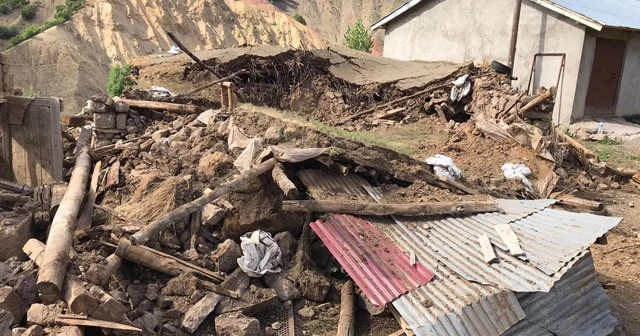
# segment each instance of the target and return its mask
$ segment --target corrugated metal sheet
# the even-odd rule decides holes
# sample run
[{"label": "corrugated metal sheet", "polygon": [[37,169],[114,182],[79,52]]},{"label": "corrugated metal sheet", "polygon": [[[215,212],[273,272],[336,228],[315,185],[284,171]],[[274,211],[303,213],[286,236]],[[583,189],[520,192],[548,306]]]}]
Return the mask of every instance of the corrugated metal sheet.
[{"label": "corrugated metal sheet", "polygon": [[[602,290],[576,277],[595,277],[594,271],[583,262],[588,254],[584,247],[601,232],[618,223],[619,219],[554,210],[547,207],[556,202],[551,200],[525,201],[499,200],[499,205],[507,214],[492,213],[461,217],[395,218],[369,218],[370,222],[383,232],[404,251],[415,251],[418,260],[435,273],[436,277],[428,284],[415,289],[393,301],[393,306],[409,324],[417,335],[498,335],[509,329],[526,315],[528,320],[515,325],[508,335],[552,335],[553,325],[559,325],[560,319],[569,319],[582,324],[574,328],[584,334],[599,335],[599,331],[608,330],[615,322],[610,315],[610,306],[603,301]],[[336,174],[307,171],[299,175],[314,198],[323,199],[330,195],[345,194],[352,198],[367,199],[366,193],[381,202],[383,195],[358,176],[344,177]],[[512,257],[493,229],[496,224],[510,224],[516,232],[528,257],[534,260],[550,273],[559,267],[553,274],[547,274],[530,262]],[[481,233],[488,232],[502,262],[491,265],[484,263],[477,239]],[[578,299],[583,295],[600,304],[596,307]],[[571,279],[566,290],[560,284],[560,280]],[[533,294],[518,294],[517,298],[510,289],[519,292],[537,292]],[[535,318],[536,314],[548,319],[541,325],[542,318]],[[574,298],[560,301],[563,295]],[[573,335],[580,335],[569,329],[565,330]],[[564,317],[553,315],[554,310]],[[533,302],[545,302],[539,306]],[[580,259],[580,265],[574,266]]]},{"label": "corrugated metal sheet", "polygon": [[[640,30],[640,1],[634,0],[530,0],[561,15],[568,17],[596,30],[600,30],[604,27]],[[402,6],[395,10],[371,26],[371,29],[374,30],[382,27],[409,11],[410,9],[428,1],[429,0],[410,0]]]},{"label": "corrugated metal sheet", "polygon": [[596,335],[609,335],[619,323],[611,313],[609,298],[597,280],[591,254],[587,253],[556,284],[550,293],[520,293],[516,294],[519,302],[526,314],[526,318],[506,332],[504,336],[535,335],[565,335],[569,336]]},{"label": "corrugated metal sheet", "polygon": [[414,266],[410,264],[409,257],[400,250],[383,234],[370,223],[359,218],[347,215],[332,215],[325,221],[318,221],[310,224],[314,232],[319,236],[331,253],[340,263],[359,287],[374,305],[383,306],[399,296],[421,285],[427,284],[435,275],[418,261]]}]

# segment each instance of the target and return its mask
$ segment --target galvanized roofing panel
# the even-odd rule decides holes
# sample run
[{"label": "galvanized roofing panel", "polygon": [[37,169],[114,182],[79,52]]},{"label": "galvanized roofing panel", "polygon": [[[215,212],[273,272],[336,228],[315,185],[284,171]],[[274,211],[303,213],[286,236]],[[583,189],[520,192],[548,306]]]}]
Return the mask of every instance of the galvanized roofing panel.
[{"label": "galvanized roofing panel", "polygon": [[[640,1],[634,0],[531,0],[531,1],[557,13],[567,17],[599,31],[604,27],[640,30]],[[374,24],[370,29],[374,30],[384,26],[420,4],[428,2],[428,0],[410,0],[402,6],[390,13]]]},{"label": "galvanized roofing panel", "polygon": [[609,335],[619,323],[611,313],[609,298],[597,280],[594,265],[590,253],[585,252],[578,262],[556,284],[550,293],[521,293],[515,294],[527,317],[504,334],[505,336],[528,335],[565,335],[569,336],[596,335]]},{"label": "galvanized roofing panel", "polygon": [[368,222],[359,218],[347,215],[332,215],[325,221],[313,222],[310,226],[321,239],[332,255],[336,258],[359,287],[374,305],[383,306],[399,296],[421,285],[427,284],[435,275],[418,261],[414,266],[410,264],[409,257],[400,250],[381,232]]}]

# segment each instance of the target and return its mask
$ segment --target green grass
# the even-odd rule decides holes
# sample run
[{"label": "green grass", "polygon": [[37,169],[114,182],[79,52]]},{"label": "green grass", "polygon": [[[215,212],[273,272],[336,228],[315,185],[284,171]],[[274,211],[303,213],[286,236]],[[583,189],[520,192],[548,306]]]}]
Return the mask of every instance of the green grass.
[{"label": "green grass", "polygon": [[351,140],[386,148],[406,155],[411,156],[418,152],[417,143],[408,141],[404,138],[416,139],[416,135],[398,136],[390,136],[383,134],[367,131],[348,131],[338,127],[332,126],[322,122],[314,120],[308,120],[294,112],[277,110],[272,108],[256,106],[254,105],[246,104],[243,106],[252,111],[262,113],[269,116],[293,122],[302,126],[309,127],[321,132]]},{"label": "green grass", "polygon": [[622,142],[617,140],[608,138],[608,136],[605,136],[605,138],[601,140],[596,141],[598,144],[612,146],[617,146],[622,145]]}]

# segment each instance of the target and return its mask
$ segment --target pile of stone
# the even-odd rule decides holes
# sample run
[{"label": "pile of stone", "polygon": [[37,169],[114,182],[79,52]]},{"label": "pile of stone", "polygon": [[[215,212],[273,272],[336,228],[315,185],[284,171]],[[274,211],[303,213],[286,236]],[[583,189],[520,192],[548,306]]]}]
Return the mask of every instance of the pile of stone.
[{"label": "pile of stone", "polygon": [[94,95],[88,102],[87,107],[83,108],[83,113],[93,117],[94,127],[93,148],[109,145],[123,139],[129,140],[137,137],[143,133],[147,127],[149,122],[147,117],[141,115],[136,111],[131,109],[126,103],[115,100],[105,95]]}]

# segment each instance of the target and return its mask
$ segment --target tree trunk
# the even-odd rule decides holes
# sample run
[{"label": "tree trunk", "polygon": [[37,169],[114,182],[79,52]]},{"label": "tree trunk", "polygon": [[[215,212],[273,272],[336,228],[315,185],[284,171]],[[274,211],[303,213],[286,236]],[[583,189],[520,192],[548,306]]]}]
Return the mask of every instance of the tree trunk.
[{"label": "tree trunk", "polygon": [[343,286],[341,290],[341,307],[338,326],[337,336],[354,336],[354,322],[355,318],[354,305],[354,284],[352,280],[348,280]]},{"label": "tree trunk", "polygon": [[[73,313],[89,315],[97,308],[97,300],[85,290],[83,286],[75,279],[73,277],[67,276],[64,281],[64,290],[63,299]],[[24,245],[23,250],[35,264],[39,267],[42,265],[42,254],[45,249],[45,244],[35,239],[31,239]]]},{"label": "tree trunk", "polygon": [[46,304],[52,304],[60,297],[69,259],[69,253],[78,213],[84,197],[92,161],[87,144],[91,137],[91,128],[83,127],[77,144],[82,146],[78,151],[78,157],[70,181],[68,189],[52,222],[44,253],[42,266],[38,275],[37,288],[42,302]]},{"label": "tree trunk", "polygon": [[400,216],[416,216],[437,215],[468,214],[501,211],[496,203],[492,201],[443,202],[431,202],[408,204],[382,204],[371,202],[347,201],[303,200],[297,201],[283,201],[283,211],[298,212],[336,213],[345,214],[379,216],[395,215]]}]

